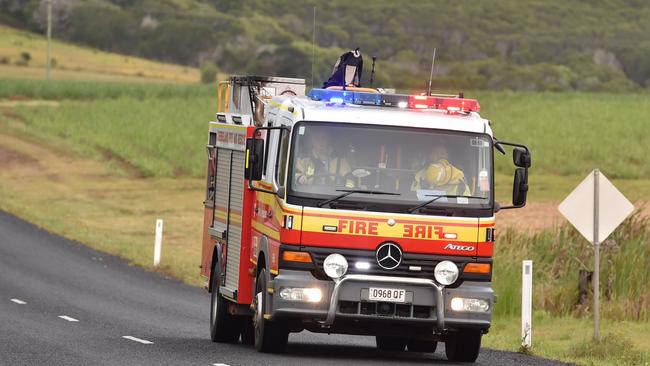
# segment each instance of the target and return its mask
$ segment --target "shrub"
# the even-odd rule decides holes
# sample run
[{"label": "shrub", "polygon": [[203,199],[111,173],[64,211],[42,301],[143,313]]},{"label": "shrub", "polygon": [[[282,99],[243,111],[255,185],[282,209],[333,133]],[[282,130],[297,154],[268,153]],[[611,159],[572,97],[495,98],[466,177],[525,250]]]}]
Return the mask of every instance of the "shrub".
[{"label": "shrub", "polygon": [[201,79],[202,83],[206,83],[207,84],[215,82],[217,77],[218,70],[216,66],[213,62],[206,62],[201,65],[200,69],[201,75]]},{"label": "shrub", "polygon": [[598,341],[591,339],[582,342],[575,345],[568,356],[580,358],[591,358],[601,360],[615,360],[617,365],[639,365],[643,360],[643,355],[639,350],[635,348],[633,343],[627,338],[619,334],[607,334]]},{"label": "shrub", "polygon": [[28,66],[28,65],[32,58],[30,53],[28,52],[22,52],[21,51],[19,60],[16,63],[17,65],[22,66]]}]

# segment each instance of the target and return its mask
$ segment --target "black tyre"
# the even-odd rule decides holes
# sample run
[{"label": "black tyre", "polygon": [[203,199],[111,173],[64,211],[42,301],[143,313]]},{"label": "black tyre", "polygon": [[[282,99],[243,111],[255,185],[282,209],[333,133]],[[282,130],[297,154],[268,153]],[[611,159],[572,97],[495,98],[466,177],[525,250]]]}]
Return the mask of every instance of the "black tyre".
[{"label": "black tyre", "polygon": [[249,345],[254,345],[255,337],[254,332],[253,321],[252,317],[244,319],[244,322],[241,333],[241,338],[242,344]]},{"label": "black tyre", "polygon": [[482,333],[478,330],[466,330],[464,331],[449,333],[445,345],[445,352],[448,360],[455,362],[475,362],[478,356],[480,350]]},{"label": "black tyre", "polygon": [[258,275],[255,287],[255,296],[253,301],[255,312],[253,317],[254,339],[255,348],[260,352],[271,353],[279,353],[283,352],[287,345],[289,332],[282,324],[265,319],[265,314],[268,307],[267,283],[266,270],[262,269]]},{"label": "black tyre", "polygon": [[241,330],[242,324],[241,318],[228,313],[228,301],[221,296],[219,292],[219,274],[218,276],[219,267],[218,262],[212,272],[211,310],[210,317],[210,334],[213,342],[217,342],[234,343],[238,342]]},{"label": "black tyre", "polygon": [[409,352],[416,352],[435,353],[437,346],[437,341],[426,340],[414,339],[410,339],[407,343],[407,347]]},{"label": "black tyre", "polygon": [[406,343],[407,343],[406,339],[400,337],[384,336],[376,336],[376,345],[379,350],[390,351],[404,351],[406,347]]}]

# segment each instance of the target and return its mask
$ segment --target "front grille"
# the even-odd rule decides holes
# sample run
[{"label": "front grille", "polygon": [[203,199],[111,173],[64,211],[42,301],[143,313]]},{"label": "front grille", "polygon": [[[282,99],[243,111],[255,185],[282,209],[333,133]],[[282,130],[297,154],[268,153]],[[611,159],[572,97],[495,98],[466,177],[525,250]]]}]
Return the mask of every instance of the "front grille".
[{"label": "front grille", "polygon": [[433,317],[433,308],[426,306],[422,306],[407,304],[397,304],[385,302],[370,302],[364,301],[360,302],[354,301],[339,301],[339,307],[338,312],[342,314],[369,316],[375,316],[393,318],[429,319]]},{"label": "front grille", "polygon": [[[442,260],[451,260],[457,264],[461,270],[470,259],[451,258],[437,255],[431,255],[407,253],[403,253],[402,261],[397,268],[390,270],[383,269],[377,263],[374,251],[325,248],[317,248],[309,247],[305,249],[310,252],[314,261],[316,268],[321,271],[323,262],[328,255],[334,253],[338,253],[344,256],[347,260],[349,264],[348,274],[357,274],[419,278],[434,279],[434,267]],[[355,262],[366,262],[370,264],[370,268],[362,270],[355,267]],[[413,266],[420,269],[421,270],[414,270]]]}]

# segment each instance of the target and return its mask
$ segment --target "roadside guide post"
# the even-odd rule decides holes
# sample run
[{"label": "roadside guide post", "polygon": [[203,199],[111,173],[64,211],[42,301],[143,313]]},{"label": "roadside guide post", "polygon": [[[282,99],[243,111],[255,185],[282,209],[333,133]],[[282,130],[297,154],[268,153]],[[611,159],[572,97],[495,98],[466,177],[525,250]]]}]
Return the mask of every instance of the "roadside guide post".
[{"label": "roadside guide post", "polygon": [[597,169],[590,173],[558,207],[561,214],[590,242],[594,245],[594,271],[593,275],[594,313],[594,339],[599,341],[599,281],[600,259],[600,245],[629,214],[633,212],[634,207],[599,170]]},{"label": "roadside guide post", "polygon": [[155,232],[154,255],[153,263],[154,267],[158,267],[160,263],[161,255],[162,236],[163,230],[163,219],[157,219],[156,224]]},{"label": "roadside guide post", "polygon": [[533,260],[524,260],[522,263],[522,306],[521,313],[522,327],[521,331],[522,347],[528,349],[531,347],[532,343],[532,278]]}]

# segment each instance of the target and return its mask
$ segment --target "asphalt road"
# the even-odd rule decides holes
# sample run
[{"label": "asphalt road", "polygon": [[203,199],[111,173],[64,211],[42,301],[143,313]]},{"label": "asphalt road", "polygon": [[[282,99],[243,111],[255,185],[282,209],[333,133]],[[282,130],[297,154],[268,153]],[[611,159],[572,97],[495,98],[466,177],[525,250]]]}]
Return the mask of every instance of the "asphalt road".
[{"label": "asphalt road", "polygon": [[[374,338],[332,335],[321,335],[304,332],[291,335],[287,353],[280,355],[259,354],[250,346],[211,343],[208,332],[209,298],[206,292],[131,266],[121,260],[51,234],[12,216],[0,211],[0,365],[212,365],[216,364],[237,365],[380,365],[447,364],[441,346],[436,354],[379,352],[374,348]],[[560,363],[514,353],[483,349],[476,365],[555,365]]]}]

